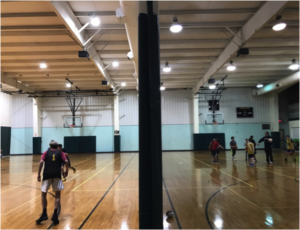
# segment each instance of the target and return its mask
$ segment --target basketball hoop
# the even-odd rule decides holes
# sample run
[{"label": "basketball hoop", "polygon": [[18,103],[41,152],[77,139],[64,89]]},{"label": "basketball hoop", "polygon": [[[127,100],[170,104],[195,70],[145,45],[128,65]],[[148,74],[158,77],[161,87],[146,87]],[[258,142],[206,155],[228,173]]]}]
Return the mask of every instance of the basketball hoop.
[{"label": "basketball hoop", "polygon": [[219,124],[217,123],[219,122],[215,121],[213,122],[214,126],[217,126]]},{"label": "basketball hoop", "polygon": [[69,125],[71,129],[74,128],[75,125],[71,124],[72,125]]}]

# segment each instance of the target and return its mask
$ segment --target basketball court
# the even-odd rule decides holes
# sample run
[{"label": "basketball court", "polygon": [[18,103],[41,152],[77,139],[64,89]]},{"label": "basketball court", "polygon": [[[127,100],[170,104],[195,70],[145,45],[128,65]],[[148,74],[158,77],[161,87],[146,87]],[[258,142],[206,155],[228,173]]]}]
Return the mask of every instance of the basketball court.
[{"label": "basketball court", "polygon": [[[299,229],[299,2],[285,1],[280,2],[244,1],[231,2],[203,1],[172,1],[146,2],[106,1],[78,1],[20,2],[1,2],[1,90],[0,94],[1,148],[1,229],[263,229]],[[49,219],[37,224],[36,220],[42,215],[41,184],[37,179],[41,156],[48,149],[51,139],[63,145],[72,166],[76,167],[75,173],[70,169],[62,190],[58,213],[59,224],[55,224],[50,218],[54,210],[55,192],[50,188],[47,194],[47,210]],[[256,151],[254,167],[250,165],[251,160],[245,152],[246,141],[250,136],[254,138]],[[215,152],[208,147],[213,140],[221,145],[216,161],[212,156]],[[237,148],[236,155],[232,156],[231,137],[235,138]],[[266,158],[269,144],[274,158]],[[292,139],[292,145],[286,136]]]}]

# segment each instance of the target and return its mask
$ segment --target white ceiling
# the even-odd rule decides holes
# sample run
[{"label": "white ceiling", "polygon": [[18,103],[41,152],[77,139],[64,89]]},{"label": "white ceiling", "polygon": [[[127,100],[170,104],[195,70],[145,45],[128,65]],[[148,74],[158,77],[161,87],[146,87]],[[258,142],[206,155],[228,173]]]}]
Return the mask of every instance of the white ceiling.
[{"label": "white ceiling", "polygon": [[[102,86],[101,81],[105,78],[91,61],[79,59],[77,51],[82,49],[74,40],[60,18],[56,16],[30,16],[23,13],[54,12],[49,2],[1,2],[2,26],[1,44],[2,48],[1,61],[2,72],[21,81],[35,89],[46,90],[65,89],[66,77],[72,80],[81,89],[108,89],[108,86]],[[235,34],[254,14],[264,3],[263,1],[220,2],[212,1],[160,1],[159,5],[161,64],[161,70],[167,60],[173,71],[167,74],[161,71],[161,80],[167,88],[192,88],[204,75],[234,36],[224,26],[228,26]],[[233,87],[255,87],[258,81],[267,84],[285,77],[293,73],[288,67],[294,57],[299,61],[299,2],[288,2],[282,13],[282,18],[287,24],[287,28],[282,31],[276,32],[272,30],[275,18],[259,31],[244,46],[250,48],[250,55],[238,58],[233,55],[232,59],[237,68],[233,73],[226,70],[227,62],[213,77],[220,81],[227,73],[226,86]],[[89,16],[79,16],[94,12],[109,14],[100,16],[101,22],[99,28],[104,28],[93,38],[94,46],[104,64],[108,65],[114,60],[118,60],[120,64],[118,68],[108,67],[108,72],[115,84],[127,83],[126,89],[135,89],[137,84],[133,78],[134,68],[131,62],[127,58],[127,52],[130,50],[124,25],[118,23],[114,11],[121,6],[119,1],[69,1],[68,4],[82,25],[89,21]],[[184,28],[179,34],[173,34],[169,30],[174,14],[178,17],[179,22],[183,24]],[[85,30],[90,36],[98,29],[89,25]],[[46,62],[49,68],[42,70],[38,67],[41,62]],[[22,13],[22,15],[15,14],[11,18],[7,13]],[[193,12],[189,10],[201,10],[201,13]]]}]

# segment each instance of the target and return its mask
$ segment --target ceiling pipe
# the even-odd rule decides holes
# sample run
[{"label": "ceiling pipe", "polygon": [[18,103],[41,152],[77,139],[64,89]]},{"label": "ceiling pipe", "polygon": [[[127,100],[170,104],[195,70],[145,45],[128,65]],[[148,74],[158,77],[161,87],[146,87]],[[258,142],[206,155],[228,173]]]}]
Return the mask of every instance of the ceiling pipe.
[{"label": "ceiling pipe", "polygon": [[137,1],[128,1],[120,0],[120,5],[123,12],[126,18],[125,21],[125,27],[128,40],[131,52],[133,53],[133,57],[129,60],[132,60],[134,67],[135,72],[134,76],[138,79],[138,27],[138,20],[139,6],[139,2]]},{"label": "ceiling pipe", "polygon": [[299,71],[287,77],[272,83],[267,85],[262,88],[257,90],[253,90],[253,95],[262,95],[273,91],[283,89],[281,88],[287,87],[294,84],[298,83],[300,78],[300,73]]}]

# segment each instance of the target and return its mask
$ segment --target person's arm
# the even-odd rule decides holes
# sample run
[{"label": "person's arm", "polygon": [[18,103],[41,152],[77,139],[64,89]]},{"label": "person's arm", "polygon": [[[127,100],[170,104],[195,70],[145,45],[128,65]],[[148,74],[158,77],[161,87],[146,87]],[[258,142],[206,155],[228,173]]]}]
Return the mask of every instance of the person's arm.
[{"label": "person's arm", "polygon": [[223,149],[225,149],[220,145],[219,143],[219,147]]},{"label": "person's arm", "polygon": [[44,163],[47,152],[46,150],[42,155],[41,158],[39,165],[38,173],[37,178],[38,181],[41,181],[41,177],[40,174]]},{"label": "person's arm", "polygon": [[263,142],[265,137],[261,138],[258,142],[257,146],[259,146],[260,143]]},{"label": "person's arm", "polygon": [[64,172],[64,175],[62,176],[67,177],[68,173],[69,166],[67,158],[64,152],[61,152],[61,156],[62,160],[63,161],[67,164],[65,164],[66,168],[66,172]]}]

